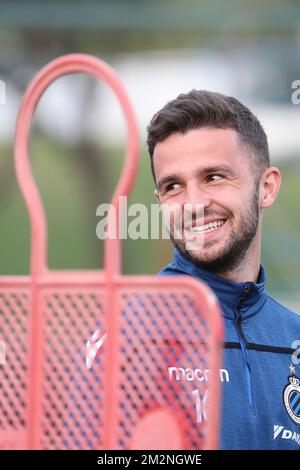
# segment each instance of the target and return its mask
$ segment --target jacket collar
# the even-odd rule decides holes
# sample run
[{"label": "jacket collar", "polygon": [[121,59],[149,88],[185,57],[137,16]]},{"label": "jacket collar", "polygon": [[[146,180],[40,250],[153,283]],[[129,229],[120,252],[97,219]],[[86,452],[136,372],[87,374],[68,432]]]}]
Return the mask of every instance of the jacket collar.
[{"label": "jacket collar", "polygon": [[265,270],[261,264],[257,282],[235,282],[212,273],[196,266],[191,262],[187,260],[175,249],[174,252],[174,261],[161,271],[160,275],[179,274],[186,274],[200,279],[209,285],[215,293],[219,300],[225,317],[231,319],[235,319],[235,310],[240,302],[240,311],[242,320],[254,315],[260,311],[267,298],[267,293],[265,289],[266,279]]}]

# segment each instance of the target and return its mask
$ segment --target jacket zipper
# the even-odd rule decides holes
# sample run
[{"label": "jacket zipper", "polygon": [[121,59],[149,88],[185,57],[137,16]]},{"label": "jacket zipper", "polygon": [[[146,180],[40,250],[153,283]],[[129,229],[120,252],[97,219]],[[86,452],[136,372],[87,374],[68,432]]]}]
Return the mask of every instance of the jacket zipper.
[{"label": "jacket zipper", "polygon": [[254,412],[253,392],[252,385],[251,371],[248,352],[247,345],[248,343],[241,326],[241,312],[240,310],[244,302],[250,294],[251,290],[251,284],[246,284],[244,291],[236,307],[235,311],[236,315],[235,320],[235,325],[241,347],[245,369],[244,368],[245,372],[247,389],[248,400],[251,411]]}]

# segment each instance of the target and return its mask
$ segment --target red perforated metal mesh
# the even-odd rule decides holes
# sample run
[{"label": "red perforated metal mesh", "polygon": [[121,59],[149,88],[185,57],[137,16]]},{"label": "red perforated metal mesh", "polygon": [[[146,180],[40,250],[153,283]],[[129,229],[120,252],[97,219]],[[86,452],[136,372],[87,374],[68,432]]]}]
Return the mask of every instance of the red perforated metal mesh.
[{"label": "red perforated metal mesh", "polygon": [[[208,393],[213,395],[215,413],[219,412],[217,390],[219,386],[217,379],[211,376],[212,359],[219,353],[220,344],[210,316],[209,295],[202,308],[197,299],[202,292],[193,291],[192,286],[165,284],[166,279],[148,278],[141,286],[141,279],[127,280],[122,287],[115,286],[114,295],[118,309],[118,338],[117,347],[111,345],[105,335],[109,323],[107,298],[105,286],[94,288],[87,286],[40,288],[42,324],[40,332],[41,346],[39,353],[42,367],[30,374],[28,350],[35,334],[34,328],[30,331],[30,306],[28,290],[10,288],[0,293],[1,337],[7,346],[6,362],[2,367],[1,395],[0,399],[1,421],[0,443],[2,448],[27,448],[33,425],[28,414],[28,402],[32,399],[38,417],[37,448],[46,449],[90,449],[105,448],[105,392],[114,395],[116,406],[111,416],[111,423],[114,428],[109,447],[123,449],[131,448],[137,424],[150,412],[160,407],[173,413],[180,424],[185,449],[201,449],[207,442]],[[114,348],[112,361],[108,360],[107,347]],[[28,394],[29,385],[31,390],[38,390],[36,397]],[[110,383],[114,374],[115,382]]]},{"label": "red perforated metal mesh", "polygon": [[118,446],[122,448],[129,447],[133,431],[140,417],[158,406],[171,410],[180,419],[187,448],[202,449],[205,431],[203,424],[207,414],[205,407],[207,384],[205,380],[205,371],[209,366],[209,356],[211,344],[211,336],[205,316],[196,308],[192,298],[186,294],[184,289],[175,291],[171,289],[149,289],[140,291],[129,290],[122,292],[122,320],[120,350],[120,414],[118,432]]},{"label": "red perforated metal mesh", "polygon": [[52,448],[59,449],[63,448],[82,449],[96,448],[101,439],[101,430],[103,426],[101,419],[101,412],[102,406],[101,399],[103,378],[101,368],[96,376],[86,366],[87,342],[97,330],[104,331],[103,290],[77,287],[72,289],[59,288],[46,290],[43,294],[43,300],[45,307],[45,317],[43,373],[43,389],[41,447],[47,449]]},{"label": "red perforated metal mesh", "polygon": [[0,339],[5,347],[5,353],[0,364],[1,377],[0,384],[0,448],[13,449],[26,447],[26,435],[25,431],[27,422],[27,410],[28,364],[28,341],[29,337],[28,324],[28,320],[30,305],[30,297],[28,288],[24,287],[15,286],[0,289]]}]

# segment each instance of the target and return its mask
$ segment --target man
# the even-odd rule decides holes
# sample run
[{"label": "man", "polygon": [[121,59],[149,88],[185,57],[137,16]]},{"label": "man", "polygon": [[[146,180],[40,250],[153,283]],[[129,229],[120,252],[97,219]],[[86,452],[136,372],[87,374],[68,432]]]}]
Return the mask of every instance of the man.
[{"label": "man", "polygon": [[[186,94],[182,94],[162,108],[152,119],[148,129],[148,146],[156,188],[155,194],[160,204],[167,206],[176,204],[184,210],[184,206],[202,204],[203,216],[192,213],[192,224],[184,230],[182,238],[175,237],[174,226],[170,225],[170,235],[175,246],[174,261],[162,270],[160,276],[186,274],[202,280],[214,290],[222,307],[225,325],[224,368],[228,371],[229,381],[223,383],[223,404],[220,448],[225,449],[300,449],[300,418],[299,353],[296,349],[300,338],[300,317],[279,304],[269,296],[265,288],[266,279],[264,268],[260,265],[262,224],[264,209],[271,207],[279,192],[281,176],[278,169],[270,166],[267,138],[260,123],[250,110],[234,98],[216,93],[194,90]],[[188,233],[202,235],[202,247],[193,246],[187,249]]]}]

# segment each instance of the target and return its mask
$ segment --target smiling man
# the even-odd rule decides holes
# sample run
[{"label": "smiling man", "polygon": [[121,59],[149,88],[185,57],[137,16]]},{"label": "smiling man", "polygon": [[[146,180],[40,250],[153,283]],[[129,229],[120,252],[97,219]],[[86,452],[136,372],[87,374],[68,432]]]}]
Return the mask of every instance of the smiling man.
[{"label": "smiling man", "polygon": [[[225,326],[224,367],[228,372],[229,380],[223,386],[223,404],[221,438],[221,449],[300,449],[300,391],[297,367],[293,345],[300,336],[300,317],[279,304],[269,296],[265,288],[266,278],[264,268],[260,263],[261,253],[261,237],[264,209],[271,207],[279,191],[281,177],[278,168],[270,166],[267,138],[260,123],[250,110],[234,98],[216,93],[194,90],[186,94],[181,94],[155,114],[148,128],[148,145],[152,171],[156,186],[155,195],[164,207],[178,206],[183,214],[186,206],[192,207],[191,222],[185,227],[180,238],[175,235],[176,220],[170,226],[170,236],[175,246],[174,261],[162,270],[160,275],[173,275],[186,274],[203,280],[214,290],[220,302],[224,315]],[[187,245],[192,235],[201,237],[201,247]],[[195,208],[200,204],[202,208],[201,217]]]}]

